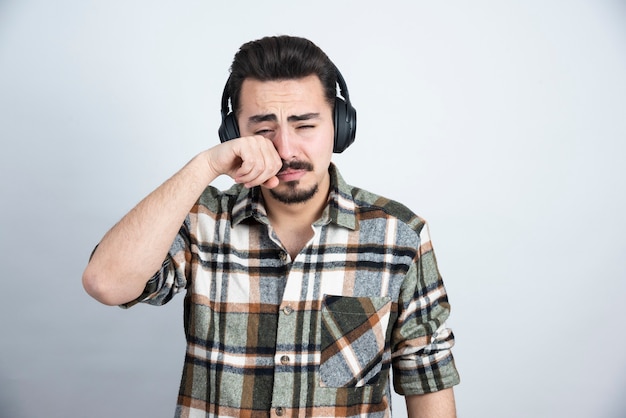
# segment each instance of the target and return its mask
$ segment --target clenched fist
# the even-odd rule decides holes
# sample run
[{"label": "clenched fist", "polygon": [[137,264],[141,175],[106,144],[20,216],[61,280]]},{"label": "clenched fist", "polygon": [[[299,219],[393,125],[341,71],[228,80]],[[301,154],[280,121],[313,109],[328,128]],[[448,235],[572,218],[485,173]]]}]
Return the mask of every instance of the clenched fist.
[{"label": "clenched fist", "polygon": [[220,144],[206,151],[207,163],[216,176],[224,174],[232,178],[235,182],[240,183],[249,188],[259,185],[269,188],[274,188],[280,183],[276,175],[282,167],[282,161],[271,140],[259,135],[254,135],[230,140]]}]

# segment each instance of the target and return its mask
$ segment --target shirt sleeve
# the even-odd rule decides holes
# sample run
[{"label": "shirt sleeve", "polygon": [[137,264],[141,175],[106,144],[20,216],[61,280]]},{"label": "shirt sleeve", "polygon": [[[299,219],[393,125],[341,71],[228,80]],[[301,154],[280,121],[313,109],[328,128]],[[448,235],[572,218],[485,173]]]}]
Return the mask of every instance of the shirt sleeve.
[{"label": "shirt sleeve", "polygon": [[152,277],[147,283],[141,295],[133,301],[120,305],[123,308],[129,308],[140,302],[158,306],[163,305],[171,300],[175,294],[179,293],[187,287],[187,281],[189,265],[189,260],[191,259],[188,228],[189,224],[188,217],[176,236],[164,261],[161,267]]},{"label": "shirt sleeve", "polygon": [[399,308],[398,317],[393,334],[392,345],[393,379],[395,391],[403,396],[430,393],[454,386],[460,382],[459,375],[455,365],[451,350],[454,344],[454,334],[445,324],[450,312],[447,294],[437,266],[435,255],[429,237],[427,225],[425,223],[420,234],[420,243],[416,257],[407,274],[402,286],[398,304]]}]

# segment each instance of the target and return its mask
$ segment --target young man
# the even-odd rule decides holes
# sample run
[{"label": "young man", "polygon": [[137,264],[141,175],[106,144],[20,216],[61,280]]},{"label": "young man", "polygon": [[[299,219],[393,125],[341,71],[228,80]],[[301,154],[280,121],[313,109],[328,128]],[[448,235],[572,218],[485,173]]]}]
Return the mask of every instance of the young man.
[{"label": "young man", "polygon": [[[243,45],[234,58],[222,105],[221,143],[195,156],[187,165],[138,204],[106,234],[94,252],[82,278],[86,291],[102,303],[128,307],[140,301],[160,305],[185,288],[185,328],[187,348],[176,417],[235,416],[262,417],[271,416],[330,417],[357,416],[390,417],[389,371],[392,366],[395,391],[405,395],[409,417],[451,417],[456,415],[452,387],[459,381],[450,350],[455,339],[445,324],[450,309],[424,221],[400,204],[347,185],[331,161],[332,152],[342,152],[354,139],[356,115],[350,104],[342,77],[327,56],[307,39],[282,36],[265,38]],[[237,184],[222,193],[209,185],[220,175],[229,175]],[[336,96],[336,82],[343,91],[343,98]]]}]

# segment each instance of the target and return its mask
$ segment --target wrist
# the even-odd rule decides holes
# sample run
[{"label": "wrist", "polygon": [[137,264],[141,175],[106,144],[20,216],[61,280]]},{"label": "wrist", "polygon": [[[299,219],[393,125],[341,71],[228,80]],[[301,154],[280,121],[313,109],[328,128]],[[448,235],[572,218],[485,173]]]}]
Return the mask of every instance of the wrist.
[{"label": "wrist", "polygon": [[197,167],[197,171],[202,179],[204,179],[207,183],[207,185],[222,174],[216,167],[214,162],[211,156],[211,149],[200,152],[192,161]]}]

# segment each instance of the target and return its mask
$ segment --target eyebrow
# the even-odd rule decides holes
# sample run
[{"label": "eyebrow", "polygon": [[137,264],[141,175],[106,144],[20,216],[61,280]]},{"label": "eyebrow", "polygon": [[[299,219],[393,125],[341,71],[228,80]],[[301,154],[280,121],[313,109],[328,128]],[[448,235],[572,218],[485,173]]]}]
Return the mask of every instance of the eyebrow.
[{"label": "eyebrow", "polygon": [[[264,122],[275,122],[278,120],[276,114],[262,114],[258,115],[254,115],[248,118],[248,126]],[[288,122],[293,122],[304,121],[319,118],[320,114],[311,112],[300,115],[292,115],[287,118]]]}]

